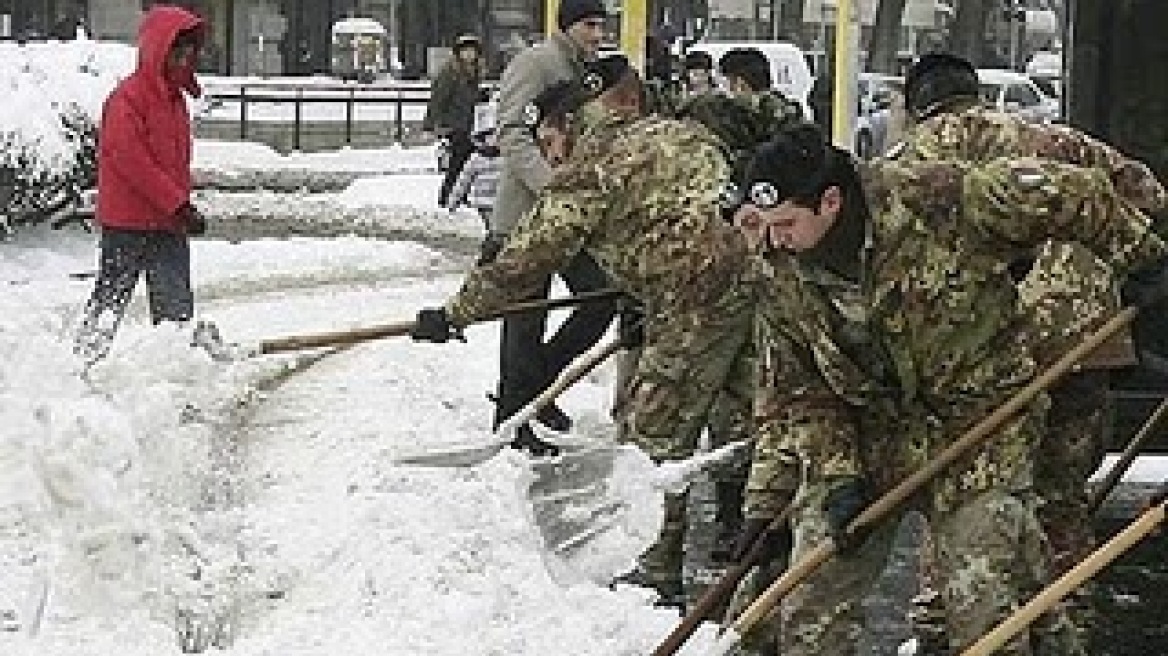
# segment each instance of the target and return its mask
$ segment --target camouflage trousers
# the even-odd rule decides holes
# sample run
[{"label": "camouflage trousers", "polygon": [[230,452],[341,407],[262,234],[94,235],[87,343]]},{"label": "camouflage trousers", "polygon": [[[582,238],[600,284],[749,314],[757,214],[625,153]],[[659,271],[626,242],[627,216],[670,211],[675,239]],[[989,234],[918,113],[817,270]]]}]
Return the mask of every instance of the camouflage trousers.
[{"label": "camouflage trousers", "polygon": [[[930,523],[937,578],[950,648],[955,650],[978,639],[1041,589],[1048,580],[1048,551],[1030,496],[993,488],[979,492],[943,512],[925,510]],[[853,555],[837,556],[820,567],[788,596],[780,612],[780,652],[786,656],[843,656],[856,653],[863,626],[863,603],[884,569],[901,514],[886,518]],[[1063,615],[1058,613],[1018,636],[995,653],[1016,656],[1077,656],[1084,653]],[[795,519],[795,542],[791,562],[798,562],[803,555],[828,538],[828,527],[821,508],[826,486],[810,486]]]},{"label": "camouflage trousers", "polygon": [[[711,306],[650,315],[646,328],[646,339],[629,380],[614,410],[623,442],[634,443],[657,462],[688,458],[697,452],[703,429],[712,426],[710,446],[715,447],[739,437],[749,413],[754,372],[752,338],[754,323],[754,296],[744,288],[732,288]],[[665,522],[660,538],[640,559],[641,574],[663,597],[682,598],[682,570],[687,529],[685,496],[667,500]],[[740,506],[746,469],[741,464],[718,468],[711,475],[731,484],[723,486],[728,514],[734,516]],[[739,494],[732,493],[736,484]]]},{"label": "camouflage trousers", "polygon": [[1087,481],[1103,462],[1108,428],[1111,417],[1111,406],[1107,392],[1108,376],[1106,370],[1094,370],[1071,375],[1050,391],[1051,407],[1048,415],[1047,430],[1037,449],[1035,472],[1035,489],[1040,499],[1039,518],[1053,551],[1053,569],[1056,575],[1064,572],[1092,551],[1095,545],[1088,505]]}]

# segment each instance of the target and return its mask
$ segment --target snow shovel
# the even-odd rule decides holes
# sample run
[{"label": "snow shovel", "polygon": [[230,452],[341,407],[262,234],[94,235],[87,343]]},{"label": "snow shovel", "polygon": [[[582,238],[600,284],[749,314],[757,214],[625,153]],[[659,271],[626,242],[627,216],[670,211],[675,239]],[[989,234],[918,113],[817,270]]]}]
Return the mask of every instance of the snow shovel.
[{"label": "snow shovel", "polygon": [[[975,447],[983,444],[997,435],[994,431],[1070,370],[1084,357],[1133,320],[1137,313],[1137,308],[1129,307],[1121,311],[1100,328],[1062,356],[1039,376],[922,467],[863,510],[846,529],[853,534],[880,521],[961,456]],[[815,547],[796,562],[730,625],[725,630],[709,652],[709,656],[726,656],[734,652],[755,624],[767,617],[781,599],[836,553],[835,544],[829,540]]]},{"label": "snow shovel", "polygon": [[[263,340],[249,350],[249,355],[263,355],[330,346],[351,344],[391,337],[408,335],[414,326],[414,321],[410,320],[348,330],[293,336]],[[493,313],[475,319],[474,323],[486,322],[512,314],[538,310],[545,311],[572,306],[585,303],[616,299],[622,295],[620,291],[609,289],[604,289],[556,299],[542,299],[517,303],[505,307]]]},{"label": "snow shovel", "polygon": [[[552,402],[565,390],[622,347],[619,341],[596,344],[565,368],[553,383],[517,413],[499,425],[491,439],[485,442],[461,443],[448,444],[438,449],[400,456],[396,460],[397,464],[448,467],[468,467],[480,464],[492,458],[511,443],[519,426],[530,422],[534,428],[539,422],[532,421],[541,409]],[[591,443],[590,439],[547,430],[539,436],[545,441],[563,449],[575,449]]]},{"label": "snow shovel", "polygon": [[1168,398],[1165,398],[1158,406],[1125,448],[1122,454],[1092,494],[1088,501],[1088,516],[1094,515],[1113,489],[1127,471],[1138,456],[1144,444],[1155,433],[1155,429],[1168,411]]},{"label": "snow shovel", "polygon": [[1160,500],[1113,538],[1067,572],[971,646],[961,652],[961,656],[987,656],[993,653],[1045,612],[1147,536],[1165,521],[1168,498]]},{"label": "snow shovel", "polygon": [[[701,453],[687,459],[656,464],[639,448],[631,444],[616,444],[612,439],[591,438],[592,446],[566,452],[554,458],[532,461],[533,478],[526,489],[532,505],[533,519],[539,531],[551,564],[559,566],[553,575],[580,577],[600,585],[608,585],[618,576],[632,570],[638,557],[658,538],[664,518],[664,494],[681,494],[703,468],[729,459],[750,442],[745,440],[728,444],[708,453]],[[551,431],[537,424],[532,425],[538,436]]]}]

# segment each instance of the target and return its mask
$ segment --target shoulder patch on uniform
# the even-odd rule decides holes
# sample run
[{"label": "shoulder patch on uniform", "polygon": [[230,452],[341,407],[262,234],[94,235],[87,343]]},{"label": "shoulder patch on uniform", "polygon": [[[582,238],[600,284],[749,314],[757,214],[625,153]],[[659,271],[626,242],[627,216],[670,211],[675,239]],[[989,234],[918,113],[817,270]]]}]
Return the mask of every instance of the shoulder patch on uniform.
[{"label": "shoulder patch on uniform", "polygon": [[522,109],[522,120],[525,126],[534,128],[539,124],[541,117],[541,113],[539,107],[534,103],[529,103]]}]

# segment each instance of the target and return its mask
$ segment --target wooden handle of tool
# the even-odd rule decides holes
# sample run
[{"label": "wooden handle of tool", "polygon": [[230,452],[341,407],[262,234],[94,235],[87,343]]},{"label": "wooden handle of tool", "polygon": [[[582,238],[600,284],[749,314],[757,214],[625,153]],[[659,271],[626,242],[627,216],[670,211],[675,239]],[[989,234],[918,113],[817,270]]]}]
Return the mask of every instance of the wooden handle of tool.
[{"label": "wooden handle of tool", "polygon": [[759,535],[742,561],[730,567],[714,585],[707,589],[699,600],[680,622],[652,653],[652,656],[671,656],[679,650],[702,622],[712,618],[711,614],[724,600],[732,594],[743,577],[761,561],[765,543],[771,533],[781,528],[788,520],[795,504],[790,503]]},{"label": "wooden handle of tool", "polygon": [[331,346],[347,345],[365,341],[408,335],[415,324],[414,320],[348,330],[328,332],[280,338],[262,341],[259,346],[259,354],[270,354]]},{"label": "wooden handle of tool", "polygon": [[[263,340],[256,349],[259,354],[268,354],[331,346],[349,345],[361,342],[408,335],[416,323],[413,320],[360,328]],[[497,319],[512,314],[534,311],[548,311],[588,303],[616,299],[622,296],[622,292],[612,289],[601,289],[563,298],[530,300],[512,304],[486,316],[475,319],[474,324]]]},{"label": "wooden handle of tool", "polygon": [[1167,502],[1161,502],[1147,511],[1104,545],[1067,572],[1021,608],[963,652],[960,656],[986,656],[991,654],[1028,626],[1054,605],[1144,538],[1165,520]]},{"label": "wooden handle of tool", "polygon": [[536,417],[540,410],[555,400],[568,388],[621,348],[619,339],[607,343],[595,345],[575,360],[558,375],[556,379],[530,402],[500,425],[495,432],[499,435],[508,435]]}]

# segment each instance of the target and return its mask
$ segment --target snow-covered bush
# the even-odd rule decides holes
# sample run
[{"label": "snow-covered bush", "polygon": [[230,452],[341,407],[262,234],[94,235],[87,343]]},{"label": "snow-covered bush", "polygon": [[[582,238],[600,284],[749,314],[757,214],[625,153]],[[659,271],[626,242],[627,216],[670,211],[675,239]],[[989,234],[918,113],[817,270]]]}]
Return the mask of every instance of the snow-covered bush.
[{"label": "snow-covered bush", "polygon": [[45,161],[36,141],[30,144],[20,132],[8,132],[0,134],[0,217],[3,222],[0,229],[8,233],[22,225],[44,222],[63,210],[79,203],[84,190],[92,188],[96,182],[96,126],[93,120],[76,105],[69,105],[64,108],[58,117],[61,124],[61,136],[70,146],[70,155],[66,160]]},{"label": "snow-covered bush", "polygon": [[0,106],[0,233],[10,232],[21,225],[45,221],[77,202],[82,192],[95,184],[96,135],[102,102],[116,83],[132,71],[136,60],[136,51],[131,45],[80,41],[28,44],[0,43],[0,92],[6,100]]}]

